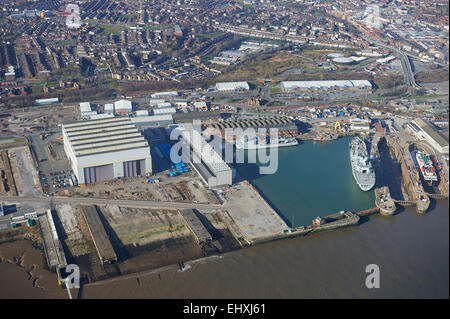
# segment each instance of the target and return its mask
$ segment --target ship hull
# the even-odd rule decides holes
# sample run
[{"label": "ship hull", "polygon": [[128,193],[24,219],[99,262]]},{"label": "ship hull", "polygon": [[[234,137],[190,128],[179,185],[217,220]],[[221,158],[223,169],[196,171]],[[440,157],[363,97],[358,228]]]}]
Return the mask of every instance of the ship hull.
[{"label": "ship hull", "polygon": [[293,141],[284,143],[277,143],[253,144],[248,144],[244,145],[240,143],[238,144],[236,144],[236,148],[239,149],[247,149],[245,150],[259,149],[272,148],[281,147],[294,146],[298,145],[298,141],[296,140]]},{"label": "ship hull", "polygon": [[350,144],[350,159],[353,177],[356,183],[361,190],[365,192],[370,190],[374,187],[375,183],[375,174],[371,167],[364,167],[363,169],[369,170],[369,173],[363,173],[359,172],[358,167],[359,163],[355,155],[353,154],[352,149],[356,143],[361,143],[361,155],[365,161],[368,157],[365,142],[358,138],[354,138],[360,140],[358,141],[353,140]]}]

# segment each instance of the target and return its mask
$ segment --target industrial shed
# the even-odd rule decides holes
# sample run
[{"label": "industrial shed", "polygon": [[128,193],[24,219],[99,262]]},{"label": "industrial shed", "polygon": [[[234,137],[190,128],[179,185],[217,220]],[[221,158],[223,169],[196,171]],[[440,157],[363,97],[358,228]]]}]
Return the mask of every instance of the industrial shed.
[{"label": "industrial shed", "polygon": [[449,154],[449,144],[447,139],[443,136],[430,124],[428,122],[419,118],[413,120],[412,123],[414,124],[415,134],[417,138],[426,140],[429,144],[439,152],[443,154]]},{"label": "industrial shed", "polygon": [[241,91],[247,91],[249,90],[249,86],[247,82],[220,82],[216,83],[216,90],[218,91],[227,92],[234,91],[236,92]]},{"label": "industrial shed", "polygon": [[148,143],[140,131],[139,132],[134,123],[128,117],[116,117],[112,118],[106,118],[62,124],[62,132],[65,152],[70,162],[72,169],[78,180],[78,184],[86,184],[118,178],[135,176],[152,172],[152,167],[150,151]]}]

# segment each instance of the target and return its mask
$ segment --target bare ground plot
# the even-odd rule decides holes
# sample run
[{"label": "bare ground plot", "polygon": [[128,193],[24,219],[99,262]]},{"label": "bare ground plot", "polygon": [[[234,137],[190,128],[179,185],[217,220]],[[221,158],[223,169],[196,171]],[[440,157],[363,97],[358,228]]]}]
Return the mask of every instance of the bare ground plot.
[{"label": "bare ground plot", "polygon": [[173,201],[218,204],[217,199],[210,189],[209,190],[195,173],[191,172],[178,176],[169,178],[162,172],[150,177],[154,179],[159,178],[161,182],[152,184],[148,181],[149,177],[143,176],[139,176],[124,180],[115,180],[96,183],[87,185],[85,188],[75,187],[70,187],[66,189],[66,193],[61,195],[88,197],[96,197],[116,199],[130,199],[160,201]]},{"label": "bare ground plot", "polygon": [[8,117],[2,119],[3,129],[5,134],[22,134],[24,131],[29,132],[43,132],[45,133],[51,130],[59,129],[57,124],[73,121],[77,118],[75,114],[76,105],[64,106],[55,106],[48,105],[46,106],[42,105],[40,106],[36,106],[19,109],[15,109],[13,113]]},{"label": "bare ground plot", "polygon": [[166,210],[150,210],[119,207],[115,205],[109,205],[101,209],[104,217],[120,241],[123,246],[131,245],[135,246],[140,245],[145,245],[153,241],[190,235],[190,231],[185,226],[182,218],[178,211]]},{"label": "bare ground plot", "polygon": [[232,190],[229,198],[226,204],[227,210],[232,219],[247,240],[251,242],[257,239],[261,239],[277,235],[282,234],[284,230],[289,228],[281,218],[267,203],[248,182],[245,181],[238,184],[239,190]]},{"label": "bare ground plot", "polygon": [[227,68],[223,75],[220,76],[220,80],[240,79],[243,80],[253,80],[257,77],[272,77],[289,69],[302,67],[305,65],[309,65],[312,63],[300,57],[294,56],[287,52],[276,52],[278,53],[263,54],[253,59],[244,62],[244,63]]},{"label": "bare ground plot", "polygon": [[213,242],[206,246],[198,245],[193,235],[186,225],[179,211],[169,210],[154,210],[125,208],[114,205],[99,206],[99,215],[119,260],[111,265],[101,265],[87,227],[77,208],[65,204],[56,206],[58,219],[56,222],[62,238],[64,247],[68,256],[68,262],[79,264],[84,280],[95,281],[112,277],[118,275],[153,269],[206,256],[239,248],[239,245],[220,218],[218,212],[211,212],[203,215],[202,221],[213,236]]},{"label": "bare ground plot", "polygon": [[426,88],[434,90],[434,93],[437,94],[444,94],[448,95],[449,93],[449,81],[443,81],[445,82],[433,83],[423,83],[420,85]]},{"label": "bare ground plot", "polygon": [[8,195],[17,196],[17,190],[13,174],[11,167],[9,158],[7,150],[0,150],[0,173],[1,179],[0,190],[0,194],[4,195]]},{"label": "bare ground plot", "polygon": [[15,148],[9,150],[11,165],[15,179],[17,188],[20,196],[30,197],[37,196],[41,196],[39,189],[40,189],[38,176],[34,166],[32,163],[32,159],[28,147],[24,148]]}]

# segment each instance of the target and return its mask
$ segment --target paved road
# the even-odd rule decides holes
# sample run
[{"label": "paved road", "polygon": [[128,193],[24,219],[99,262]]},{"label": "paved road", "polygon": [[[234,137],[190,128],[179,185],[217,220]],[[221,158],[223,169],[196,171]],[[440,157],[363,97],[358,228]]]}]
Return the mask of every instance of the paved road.
[{"label": "paved road", "polygon": [[414,73],[412,71],[411,62],[408,55],[399,49],[398,48],[387,45],[378,41],[374,41],[376,44],[382,47],[389,49],[398,53],[402,66],[405,77],[406,84],[411,87],[417,88],[421,87],[415,83]]},{"label": "paved road", "polygon": [[146,201],[112,199],[92,198],[68,197],[61,197],[57,196],[51,197],[26,197],[4,196],[0,196],[0,201],[15,202],[15,203],[30,202],[48,202],[50,205],[50,200],[54,203],[85,204],[90,205],[102,205],[113,204],[125,207],[146,208],[175,209],[181,209],[190,208],[208,210],[213,209],[219,209],[223,207],[218,204],[209,204],[182,202],[168,202]]}]

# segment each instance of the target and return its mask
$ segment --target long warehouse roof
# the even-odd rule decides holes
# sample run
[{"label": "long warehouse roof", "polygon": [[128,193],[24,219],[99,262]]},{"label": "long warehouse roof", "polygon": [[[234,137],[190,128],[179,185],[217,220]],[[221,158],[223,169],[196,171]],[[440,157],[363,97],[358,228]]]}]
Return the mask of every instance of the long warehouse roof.
[{"label": "long warehouse roof", "polygon": [[75,154],[75,156],[82,156],[133,149],[148,147],[148,144],[146,140],[129,118],[125,117],[116,117],[97,120],[85,121],[75,123],[63,124],[63,129]]},{"label": "long warehouse roof", "polygon": [[294,122],[290,119],[286,117],[280,118],[253,118],[247,119],[231,120],[220,122],[210,124],[214,128],[235,128],[242,127],[240,128],[253,127],[262,127],[283,126],[287,126],[294,125]]},{"label": "long warehouse roof", "polygon": [[447,140],[435,129],[427,122],[419,118],[413,120],[418,125],[420,129],[426,133],[437,143],[442,147],[448,146],[449,144]]},{"label": "long warehouse roof", "polygon": [[372,85],[369,81],[365,80],[327,80],[323,81],[284,81],[280,84],[286,89],[290,89],[313,88],[323,88],[342,87],[346,87],[350,88],[355,87],[372,87]]},{"label": "long warehouse roof", "polygon": [[216,83],[216,88],[219,90],[231,90],[242,89],[249,90],[249,86],[247,82],[243,82],[243,81],[241,82],[220,82]]}]

